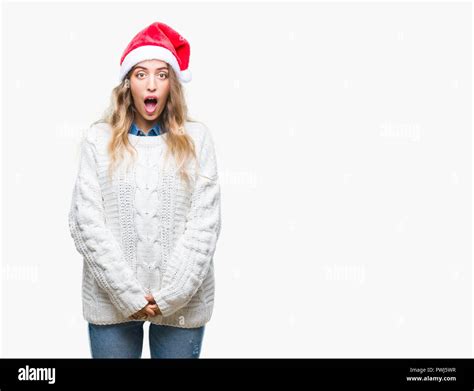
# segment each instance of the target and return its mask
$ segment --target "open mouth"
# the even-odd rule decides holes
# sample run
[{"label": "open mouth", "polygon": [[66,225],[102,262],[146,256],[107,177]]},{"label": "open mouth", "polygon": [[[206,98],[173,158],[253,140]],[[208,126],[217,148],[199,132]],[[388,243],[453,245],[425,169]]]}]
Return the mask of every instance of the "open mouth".
[{"label": "open mouth", "polygon": [[148,98],[144,100],[145,106],[145,110],[147,113],[148,114],[153,114],[157,106],[158,101],[154,98]]}]

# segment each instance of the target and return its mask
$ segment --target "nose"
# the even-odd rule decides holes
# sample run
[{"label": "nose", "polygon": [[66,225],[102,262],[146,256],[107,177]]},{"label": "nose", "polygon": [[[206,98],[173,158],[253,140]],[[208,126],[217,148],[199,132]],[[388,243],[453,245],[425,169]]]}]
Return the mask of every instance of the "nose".
[{"label": "nose", "polygon": [[155,77],[150,77],[147,86],[147,90],[151,92],[155,91],[156,89],[156,82],[154,78]]}]

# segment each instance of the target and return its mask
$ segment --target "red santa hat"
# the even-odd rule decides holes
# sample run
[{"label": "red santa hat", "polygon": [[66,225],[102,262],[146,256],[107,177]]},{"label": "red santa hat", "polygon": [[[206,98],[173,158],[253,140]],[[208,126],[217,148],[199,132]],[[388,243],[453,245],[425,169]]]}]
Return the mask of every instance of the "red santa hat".
[{"label": "red santa hat", "polygon": [[176,31],[164,23],[159,22],[155,22],[144,29],[137,34],[128,45],[122,55],[120,62],[120,81],[122,81],[128,72],[138,63],[147,60],[156,59],[161,60],[169,64],[182,82],[187,82],[191,81],[191,73],[189,69],[190,46],[187,40]]}]

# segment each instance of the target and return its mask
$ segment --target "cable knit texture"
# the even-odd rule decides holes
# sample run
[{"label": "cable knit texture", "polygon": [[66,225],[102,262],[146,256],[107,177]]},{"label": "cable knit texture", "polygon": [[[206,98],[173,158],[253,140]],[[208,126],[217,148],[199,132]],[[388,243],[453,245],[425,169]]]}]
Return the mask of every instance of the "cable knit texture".
[{"label": "cable knit texture", "polygon": [[111,136],[110,126],[104,123],[96,124],[87,130],[80,144],[80,161],[69,214],[69,227],[76,248],[83,259],[82,297],[84,318],[92,324],[112,324],[130,321],[128,317],[142,308],[148,303],[144,296],[151,293],[163,314],[148,319],[153,323],[186,328],[199,327],[209,322],[213,311],[215,286],[213,260],[221,224],[220,190],[214,145],[209,129],[200,123],[186,122],[185,127],[195,144],[199,165],[192,161],[187,168],[193,180],[189,189],[181,179],[172,155],[165,162],[166,143],[163,135],[152,137],[144,137],[128,134],[129,139],[138,151],[137,161],[127,169],[128,157],[114,173],[111,181],[107,178],[108,158],[107,146]]}]

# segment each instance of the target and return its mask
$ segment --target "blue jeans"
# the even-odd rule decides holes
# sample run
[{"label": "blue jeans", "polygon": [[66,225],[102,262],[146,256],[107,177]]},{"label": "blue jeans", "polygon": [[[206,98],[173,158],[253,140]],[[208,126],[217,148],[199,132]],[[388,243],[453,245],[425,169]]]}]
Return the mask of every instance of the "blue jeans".
[{"label": "blue jeans", "polygon": [[[144,321],[129,321],[124,323],[108,325],[104,325],[88,324],[89,335],[92,358],[141,358],[143,342],[143,327]],[[204,332],[204,326],[196,328],[182,328],[150,323],[149,334],[149,342],[151,358],[199,358]]]}]

